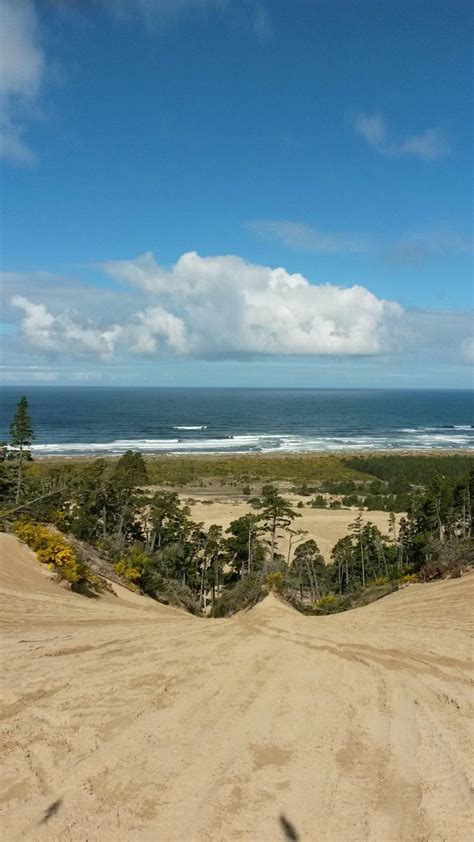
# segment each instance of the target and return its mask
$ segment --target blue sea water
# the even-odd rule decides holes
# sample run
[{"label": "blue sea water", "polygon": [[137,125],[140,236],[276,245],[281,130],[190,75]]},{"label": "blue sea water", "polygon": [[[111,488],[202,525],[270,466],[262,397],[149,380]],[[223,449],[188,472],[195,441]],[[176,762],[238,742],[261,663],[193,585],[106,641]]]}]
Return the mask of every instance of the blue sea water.
[{"label": "blue sea water", "polygon": [[131,448],[150,453],[222,453],[269,452],[413,450],[474,448],[474,393],[470,391],[340,390],[176,388],[4,387],[0,392],[0,438],[8,441],[9,424],[21,394],[27,394],[36,437],[32,450],[35,455],[119,454]]}]

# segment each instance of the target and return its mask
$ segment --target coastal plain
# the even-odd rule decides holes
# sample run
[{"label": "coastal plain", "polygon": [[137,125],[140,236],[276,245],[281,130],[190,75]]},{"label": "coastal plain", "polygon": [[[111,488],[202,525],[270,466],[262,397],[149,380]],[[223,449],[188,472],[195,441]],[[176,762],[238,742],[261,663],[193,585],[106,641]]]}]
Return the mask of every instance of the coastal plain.
[{"label": "coastal plain", "polygon": [[174,842],[295,840],[333,842],[464,842],[472,838],[472,684],[472,615],[474,576],[408,587],[372,605],[332,617],[304,617],[270,595],[255,608],[221,621],[197,618],[121,589],[92,600],[69,592],[50,579],[27,548],[10,535],[0,535],[0,606],[2,669],[2,724],[1,827],[5,840],[107,840],[163,840]]}]

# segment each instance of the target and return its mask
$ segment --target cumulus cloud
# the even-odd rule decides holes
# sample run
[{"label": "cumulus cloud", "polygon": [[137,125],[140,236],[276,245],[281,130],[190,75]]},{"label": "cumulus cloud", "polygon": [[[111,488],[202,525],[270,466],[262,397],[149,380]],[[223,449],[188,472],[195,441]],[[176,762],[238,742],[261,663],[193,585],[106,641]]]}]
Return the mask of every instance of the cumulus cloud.
[{"label": "cumulus cloud", "polygon": [[445,156],[450,152],[449,145],[443,132],[436,127],[426,129],[418,134],[409,135],[398,140],[393,139],[388,129],[384,117],[380,114],[358,113],[353,120],[353,127],[356,133],[365,140],[370,147],[383,156],[392,157],[413,156],[425,161],[433,161]]},{"label": "cumulus cloud", "polygon": [[294,250],[328,254],[341,253],[366,253],[370,248],[368,241],[359,237],[351,237],[339,234],[323,232],[314,227],[289,220],[254,220],[246,223],[246,227],[263,239],[281,242]]},{"label": "cumulus cloud", "polygon": [[12,298],[11,302],[13,306],[23,311],[20,327],[24,337],[33,347],[46,352],[57,352],[73,354],[90,354],[98,356],[103,359],[109,359],[113,355],[115,344],[121,334],[122,328],[118,325],[112,325],[104,329],[94,325],[83,322],[72,314],[65,312],[55,315],[48,311],[43,303],[35,303],[23,296],[17,295]]},{"label": "cumulus cloud", "polygon": [[143,353],[154,353],[158,349],[175,353],[187,353],[195,356],[270,355],[367,355],[381,353],[387,344],[391,323],[402,314],[398,304],[381,300],[361,286],[343,288],[328,284],[315,286],[300,274],[290,274],[284,269],[251,264],[236,256],[201,257],[194,251],[181,256],[173,267],[165,268],[156,263],[152,253],[147,253],[134,260],[110,262],[104,265],[105,271],[113,277],[137,287],[159,302],[138,313],[126,328],[127,337],[133,337],[130,349]]},{"label": "cumulus cloud", "polygon": [[195,252],[183,254],[173,266],[161,266],[150,252],[131,260],[110,261],[102,267],[108,276],[107,289],[68,279],[21,275],[7,276],[6,290],[9,300],[4,314],[11,322],[2,362],[11,366],[28,363],[50,372],[51,361],[61,366],[80,359],[78,371],[88,370],[92,364],[127,365],[133,370],[138,358],[150,365],[163,358],[213,361],[251,359],[282,361],[297,356],[328,361],[328,365],[338,360],[372,357],[382,366],[405,365],[424,358],[428,365],[458,365],[462,361],[473,364],[472,314],[460,311],[403,310],[397,303],[383,300],[362,286],[342,287],[331,284],[312,285],[302,274],[291,274],[285,269],[252,264],[234,255],[202,257]]},{"label": "cumulus cloud", "polygon": [[0,156],[15,162],[32,164],[36,158],[23,137],[24,130],[22,119],[38,96],[45,69],[45,57],[39,38],[38,20],[33,2],[29,0],[0,0]]},{"label": "cumulus cloud", "polygon": [[136,306],[112,324],[93,323],[87,316],[69,308],[57,311],[52,300],[47,303],[38,299],[38,294],[13,295],[10,301],[13,310],[22,312],[19,328],[28,345],[46,354],[91,355],[109,361],[118,353],[156,357],[163,355],[186,355],[199,358],[216,359],[249,356],[307,355],[342,356],[373,355],[383,353],[390,345],[394,327],[402,312],[398,304],[380,299],[362,286],[344,288],[329,284],[313,285],[300,274],[290,274],[284,269],[252,264],[235,255],[202,257],[193,251],[182,255],[172,267],[159,266],[151,252],[132,260],[109,262],[102,266],[106,273],[126,287],[124,293],[129,303],[133,298],[128,287],[135,290]]}]

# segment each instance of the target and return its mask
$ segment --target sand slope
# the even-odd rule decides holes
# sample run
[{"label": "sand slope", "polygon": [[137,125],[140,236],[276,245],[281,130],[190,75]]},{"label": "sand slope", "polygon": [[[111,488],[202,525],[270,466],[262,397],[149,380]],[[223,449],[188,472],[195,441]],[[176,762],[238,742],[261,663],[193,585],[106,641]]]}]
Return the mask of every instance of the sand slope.
[{"label": "sand slope", "polygon": [[474,577],[409,588],[367,608],[328,618],[305,618],[270,597],[253,610],[226,621],[200,620],[124,592],[95,601],[64,591],[44,576],[30,552],[8,536],[0,536],[2,653],[2,770],[0,782],[1,823],[5,840],[184,840],[342,840],[451,842],[470,839],[471,754],[469,721],[471,648],[468,633],[472,604]]}]

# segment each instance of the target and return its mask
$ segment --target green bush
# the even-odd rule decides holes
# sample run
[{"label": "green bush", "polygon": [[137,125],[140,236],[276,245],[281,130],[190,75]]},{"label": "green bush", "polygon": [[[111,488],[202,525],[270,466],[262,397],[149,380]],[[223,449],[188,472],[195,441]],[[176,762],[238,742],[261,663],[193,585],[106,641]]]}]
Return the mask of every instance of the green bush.
[{"label": "green bush", "polygon": [[261,580],[258,574],[251,573],[239,581],[235,586],[224,591],[216,603],[215,608],[215,617],[226,617],[236,612],[254,606],[263,596],[262,585]]},{"label": "green bush", "polygon": [[327,594],[311,606],[313,613],[325,615],[328,614],[338,613],[346,609],[346,600],[343,598],[334,594]]}]

